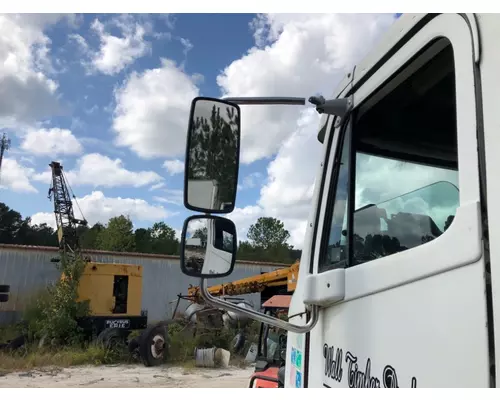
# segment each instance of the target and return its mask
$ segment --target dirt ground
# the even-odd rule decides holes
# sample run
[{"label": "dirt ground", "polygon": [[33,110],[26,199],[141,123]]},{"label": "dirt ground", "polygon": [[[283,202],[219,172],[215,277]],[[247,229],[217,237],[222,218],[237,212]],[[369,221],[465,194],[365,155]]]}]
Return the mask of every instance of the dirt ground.
[{"label": "dirt ground", "polygon": [[226,369],[212,369],[200,368],[186,369],[179,367],[148,367],[133,365],[117,365],[115,366],[97,366],[62,368],[48,368],[38,369],[27,372],[16,372],[0,376],[0,388],[12,387],[21,388],[82,387],[122,388],[133,387],[202,388],[244,388],[248,386],[250,376],[253,372],[253,367],[243,368],[230,367]]}]

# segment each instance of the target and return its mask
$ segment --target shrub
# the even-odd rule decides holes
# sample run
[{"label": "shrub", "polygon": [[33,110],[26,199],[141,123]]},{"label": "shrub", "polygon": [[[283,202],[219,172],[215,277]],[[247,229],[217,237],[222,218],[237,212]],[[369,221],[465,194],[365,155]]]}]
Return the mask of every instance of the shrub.
[{"label": "shrub", "polygon": [[88,302],[78,302],[78,285],[85,266],[85,263],[80,259],[69,261],[62,259],[57,269],[61,272],[61,278],[54,283],[48,286],[45,291],[41,293],[35,301],[27,310],[25,314],[25,319],[27,323],[28,334],[34,339],[40,339],[43,337],[52,342],[70,344],[82,343],[82,334],[81,330],[78,326],[77,319],[88,315],[89,311],[89,306]]}]

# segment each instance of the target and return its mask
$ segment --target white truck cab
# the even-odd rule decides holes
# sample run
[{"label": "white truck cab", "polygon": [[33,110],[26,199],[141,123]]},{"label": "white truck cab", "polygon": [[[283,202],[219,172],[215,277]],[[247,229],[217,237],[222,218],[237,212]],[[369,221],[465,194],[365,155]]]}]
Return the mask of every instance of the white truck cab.
[{"label": "white truck cab", "polygon": [[[240,311],[244,314],[289,330],[284,387],[361,387],[497,387],[500,383],[496,361],[500,356],[500,268],[493,267],[500,257],[500,221],[500,181],[496,176],[500,168],[500,80],[498,76],[500,69],[500,17],[496,14],[418,14],[401,16],[367,58],[352,69],[328,101],[311,101],[323,115],[317,139],[323,144],[323,159],[319,160],[313,201],[302,251],[298,281],[291,303],[288,323],[267,320],[256,312]],[[305,104],[295,99],[260,98],[220,99],[221,107],[234,107],[239,114],[239,104]],[[217,307],[234,308],[222,300],[212,298],[205,292],[206,300]],[[235,262],[225,269],[229,275]]]}]

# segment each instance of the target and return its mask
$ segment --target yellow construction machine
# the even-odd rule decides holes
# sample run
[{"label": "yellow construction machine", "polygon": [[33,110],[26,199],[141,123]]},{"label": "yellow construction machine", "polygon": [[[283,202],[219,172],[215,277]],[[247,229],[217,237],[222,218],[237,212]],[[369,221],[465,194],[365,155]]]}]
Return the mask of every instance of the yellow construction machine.
[{"label": "yellow construction machine", "polygon": [[[52,184],[49,190],[49,199],[53,198],[54,210],[56,221],[60,256],[68,262],[78,259],[84,260],[85,264],[83,273],[80,279],[78,289],[78,302],[89,302],[90,312],[88,316],[79,319],[78,323],[85,333],[87,338],[107,347],[113,346],[120,342],[128,346],[129,350],[133,352],[138,350],[143,363],[148,366],[160,364],[163,360],[163,353],[166,341],[166,331],[163,324],[159,324],[147,327],[148,320],[147,311],[142,309],[142,281],[143,267],[139,265],[95,262],[83,256],[78,235],[78,226],[86,226],[88,221],[76,219],[73,210],[73,203],[69,193],[70,188],[65,179],[62,164],[53,161],[50,165],[52,172]],[[132,330],[141,330],[140,336],[129,341],[129,336]],[[59,257],[51,260],[58,263]]]}]

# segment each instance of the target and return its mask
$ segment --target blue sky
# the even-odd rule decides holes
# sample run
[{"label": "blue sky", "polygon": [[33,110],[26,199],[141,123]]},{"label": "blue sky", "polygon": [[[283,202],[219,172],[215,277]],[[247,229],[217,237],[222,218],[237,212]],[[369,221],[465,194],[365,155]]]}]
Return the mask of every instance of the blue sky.
[{"label": "blue sky", "polygon": [[[394,21],[394,15],[254,15],[248,14],[86,15],[62,15],[0,16],[0,59],[5,55],[0,72],[1,95],[11,102],[0,103],[0,126],[12,139],[12,148],[7,152],[0,179],[0,201],[38,222],[55,223],[51,203],[47,198],[50,160],[61,160],[79,204],[90,223],[107,221],[109,216],[129,214],[136,228],[149,226],[161,219],[178,231],[188,213],[182,205],[183,154],[190,101],[195,95],[298,95],[306,97],[318,92],[329,95],[340,79]],[[270,109],[243,109],[242,160],[237,208],[230,217],[237,223],[241,237],[259,216],[274,216],[282,219],[292,235],[292,243],[299,247],[302,240],[321,148],[315,137],[318,120],[311,108],[301,109],[277,107]]]}]

